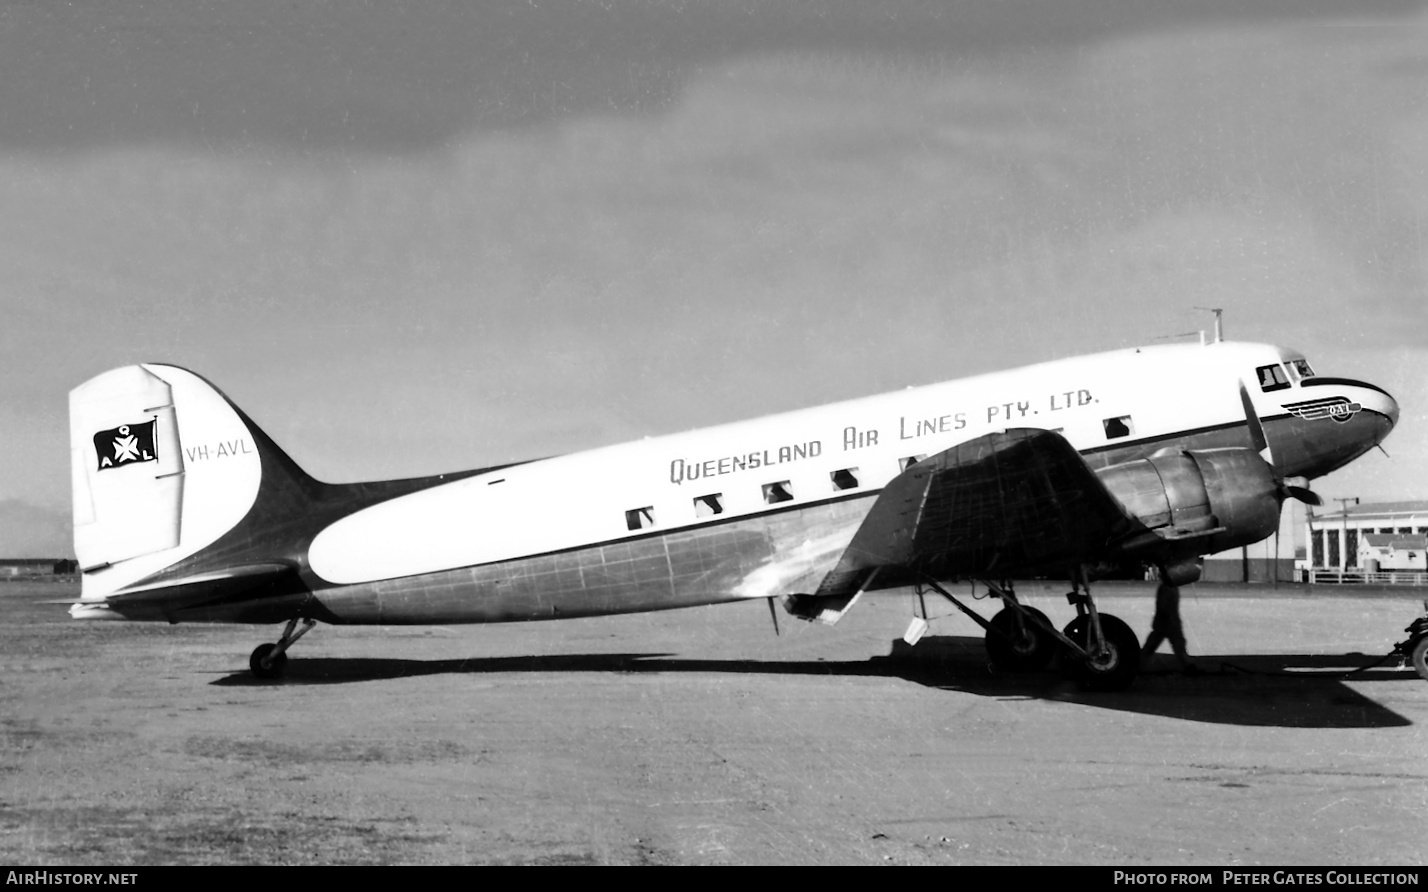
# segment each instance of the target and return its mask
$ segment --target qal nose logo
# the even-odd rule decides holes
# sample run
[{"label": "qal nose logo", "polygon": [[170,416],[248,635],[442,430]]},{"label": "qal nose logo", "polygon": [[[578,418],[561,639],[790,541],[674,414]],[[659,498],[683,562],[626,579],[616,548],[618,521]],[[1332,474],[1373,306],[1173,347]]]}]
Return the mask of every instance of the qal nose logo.
[{"label": "qal nose logo", "polygon": [[1284,408],[1292,414],[1307,420],[1328,418],[1338,423],[1346,423],[1364,408],[1361,404],[1342,397],[1327,398],[1289,404],[1285,404]]},{"label": "qal nose logo", "polygon": [[98,461],[98,471],[130,464],[157,460],[155,441],[157,418],[148,422],[122,425],[116,428],[98,432],[92,435]]}]

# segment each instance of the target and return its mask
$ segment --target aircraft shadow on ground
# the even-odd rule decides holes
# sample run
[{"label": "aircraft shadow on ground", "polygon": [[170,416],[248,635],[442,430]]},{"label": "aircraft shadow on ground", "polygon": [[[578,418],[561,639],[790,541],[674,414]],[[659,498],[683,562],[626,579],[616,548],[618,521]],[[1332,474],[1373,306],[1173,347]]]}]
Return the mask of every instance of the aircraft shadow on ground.
[{"label": "aircraft shadow on ground", "polygon": [[913,649],[900,640],[892,641],[888,655],[853,661],[818,660],[806,661],[684,659],[668,653],[620,653],[468,658],[459,660],[415,660],[380,658],[293,658],[281,682],[258,680],[245,671],[212,682],[219,686],[331,685],[445,674],[492,675],[539,672],[606,673],[732,673],[744,675],[814,675],[900,678],[930,687],[1004,699],[1041,699],[1218,724],[1314,728],[1402,727],[1413,722],[1347,686],[1346,681],[1423,683],[1411,669],[1397,669],[1397,658],[1358,672],[1375,658],[1358,655],[1288,654],[1196,656],[1202,673],[1191,677],[1168,669],[1174,660],[1163,654],[1142,671],[1129,691],[1087,692],[1054,667],[1040,672],[1002,672],[989,668],[980,638],[928,635]]}]

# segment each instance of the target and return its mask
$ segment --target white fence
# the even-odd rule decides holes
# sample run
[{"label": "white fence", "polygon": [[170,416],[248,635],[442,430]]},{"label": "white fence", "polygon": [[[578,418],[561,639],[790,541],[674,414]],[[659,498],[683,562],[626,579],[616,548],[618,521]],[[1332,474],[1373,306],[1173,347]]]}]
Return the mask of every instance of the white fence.
[{"label": "white fence", "polygon": [[1423,586],[1428,584],[1428,573],[1403,571],[1390,571],[1370,572],[1364,571],[1314,570],[1307,570],[1308,577],[1307,582],[1314,584],[1351,584]]}]

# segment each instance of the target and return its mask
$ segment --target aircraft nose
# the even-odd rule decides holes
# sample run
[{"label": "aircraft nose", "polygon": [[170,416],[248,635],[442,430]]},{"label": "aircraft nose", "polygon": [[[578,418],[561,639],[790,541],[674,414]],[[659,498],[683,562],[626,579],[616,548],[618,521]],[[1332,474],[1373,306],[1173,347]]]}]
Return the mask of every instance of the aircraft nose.
[{"label": "aircraft nose", "polygon": [[1352,418],[1358,422],[1348,424],[1345,433],[1352,431],[1362,453],[1379,445],[1386,439],[1398,422],[1400,411],[1398,402],[1383,389],[1366,382],[1353,382],[1345,390],[1346,397],[1351,400],[1350,407],[1360,409]]},{"label": "aircraft nose", "polygon": [[1399,405],[1389,394],[1383,394],[1387,402],[1387,406],[1385,413],[1388,419],[1390,429],[1396,426],[1399,416]]},{"label": "aircraft nose", "polygon": [[1274,446],[1274,467],[1286,476],[1319,477],[1336,470],[1380,444],[1391,433],[1401,413],[1397,401],[1382,388],[1367,382],[1343,378],[1316,377],[1303,380],[1299,391],[1283,405],[1290,418],[1276,426],[1277,440]]},{"label": "aircraft nose", "polygon": [[1355,399],[1367,410],[1374,413],[1376,424],[1375,445],[1382,442],[1396,425],[1400,414],[1399,403],[1384,390],[1374,387],[1364,386]]},{"label": "aircraft nose", "polygon": [[1374,391],[1364,403],[1364,407],[1382,416],[1379,426],[1378,436],[1373,443],[1378,446],[1398,424],[1398,400],[1394,400],[1386,391]]}]

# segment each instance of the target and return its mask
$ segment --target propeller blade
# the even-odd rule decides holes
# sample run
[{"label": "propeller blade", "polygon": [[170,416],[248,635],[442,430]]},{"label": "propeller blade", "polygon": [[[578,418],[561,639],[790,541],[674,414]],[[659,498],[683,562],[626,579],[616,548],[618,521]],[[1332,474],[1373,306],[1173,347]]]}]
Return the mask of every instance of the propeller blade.
[{"label": "propeller blade", "polygon": [[1306,504],[1317,506],[1323,506],[1323,499],[1317,494],[1307,488],[1289,485],[1283,485],[1282,488],[1286,495]]},{"label": "propeller blade", "polygon": [[1253,448],[1273,467],[1274,463],[1271,450],[1264,432],[1263,426],[1250,398],[1243,379],[1239,383],[1239,391]]}]

